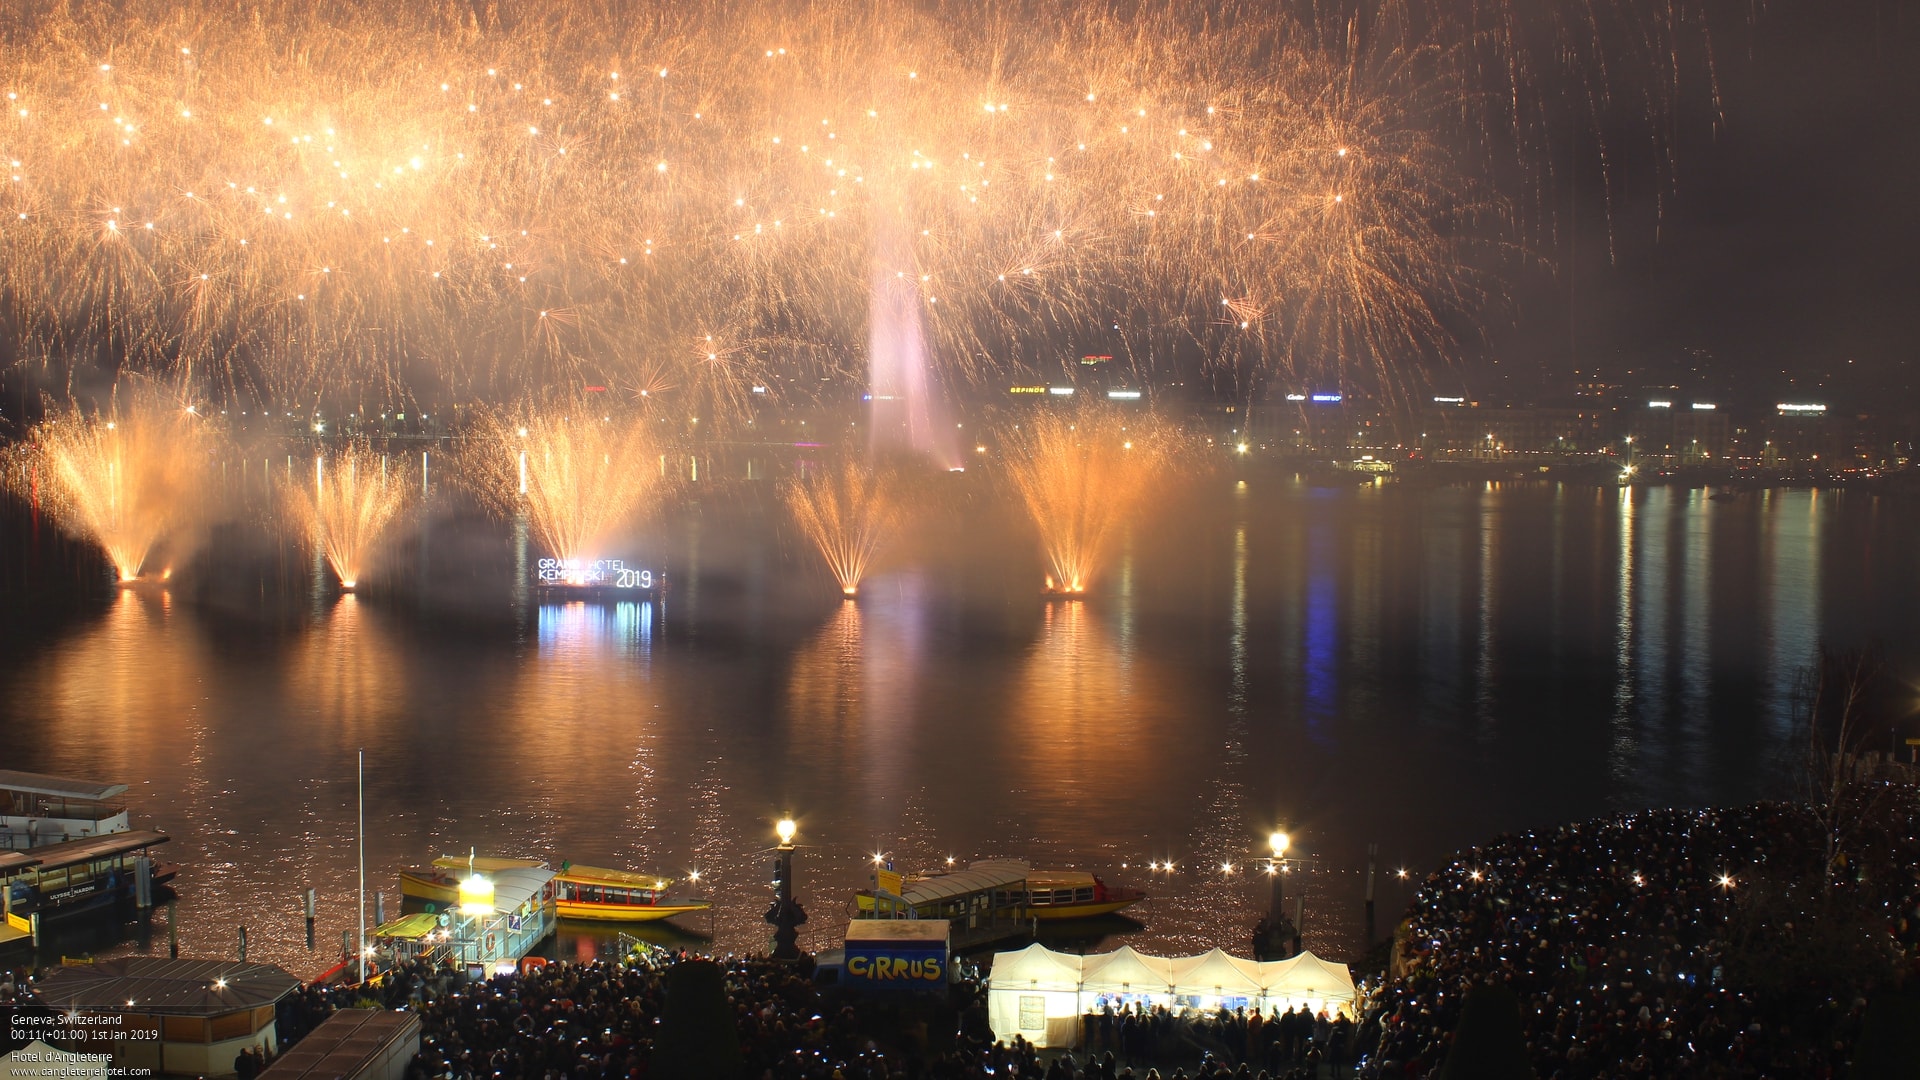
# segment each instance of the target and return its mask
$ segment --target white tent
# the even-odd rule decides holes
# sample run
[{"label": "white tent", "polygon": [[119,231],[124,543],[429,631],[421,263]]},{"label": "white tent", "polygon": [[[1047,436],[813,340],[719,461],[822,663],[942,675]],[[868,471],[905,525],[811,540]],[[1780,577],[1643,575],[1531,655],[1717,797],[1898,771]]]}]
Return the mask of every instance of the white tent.
[{"label": "white tent", "polygon": [[[0,1057],[0,1080],[23,1080],[45,1076],[66,1075],[78,1076],[82,1074],[71,1054],[59,1050],[42,1041],[36,1039],[12,1053]],[[94,1064],[92,1061],[77,1064]]]},{"label": "white tent", "polygon": [[1203,1008],[1216,1008],[1224,1001],[1251,1005],[1264,989],[1260,976],[1261,963],[1233,958],[1217,947],[1208,953],[1171,961],[1173,983],[1181,995],[1200,995],[1204,1000],[1198,1004]]},{"label": "white tent", "polygon": [[1316,1013],[1324,1009],[1351,1008],[1356,995],[1348,965],[1325,962],[1307,951],[1287,960],[1259,964],[1263,1007],[1292,1008],[1305,1007]]},{"label": "white tent", "polygon": [[1010,1039],[1017,1034],[1038,1046],[1072,1047],[1080,1042],[1082,1016],[1109,1006],[1135,1003],[1201,1010],[1247,1006],[1267,1013],[1303,1006],[1313,1011],[1350,1009],[1356,995],[1348,968],[1304,953],[1285,961],[1260,963],[1232,956],[1218,949],[1196,956],[1174,959],[1144,955],[1126,946],[1112,953],[1085,956],[1057,953],[1036,944],[1015,952],[996,954],[988,982],[990,1024],[997,1038]]},{"label": "white tent", "polygon": [[1174,992],[1173,961],[1167,958],[1148,956],[1124,946],[1115,952],[1084,957],[1081,990],[1083,994],[1113,996],[1128,1000],[1147,1000],[1154,1004],[1170,1004]]},{"label": "white tent", "polygon": [[1054,952],[1037,943],[1019,951],[995,954],[989,981],[989,1022],[997,1037],[1009,1039],[1016,1033],[1038,1047],[1077,1045],[1082,1012],[1079,1004],[1082,956]]}]

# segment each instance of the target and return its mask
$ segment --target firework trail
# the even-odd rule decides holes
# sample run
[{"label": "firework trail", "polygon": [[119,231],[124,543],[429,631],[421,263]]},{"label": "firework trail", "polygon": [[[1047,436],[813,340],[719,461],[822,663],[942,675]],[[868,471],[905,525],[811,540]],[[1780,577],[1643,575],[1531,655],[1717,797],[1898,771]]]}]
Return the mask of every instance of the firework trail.
[{"label": "firework trail", "polygon": [[296,527],[316,541],[345,590],[357,587],[375,544],[409,502],[413,489],[400,466],[390,466],[385,454],[377,453],[364,443],[355,443],[334,454],[330,462],[325,456],[315,456],[313,489],[293,488],[285,501],[286,514]]},{"label": "firework trail", "polygon": [[819,550],[845,596],[856,596],[862,578],[901,524],[902,508],[897,479],[892,473],[865,465],[850,454],[836,468],[818,469],[810,479],[795,479],[785,486],[783,496],[800,529]]},{"label": "firework trail", "polygon": [[1083,594],[1115,531],[1136,513],[1169,463],[1171,451],[1167,438],[1137,418],[1129,419],[1102,407],[1069,412],[1043,412],[1028,416],[1003,436],[1007,471],[1037,529],[1050,570],[1045,590],[1064,595]]}]

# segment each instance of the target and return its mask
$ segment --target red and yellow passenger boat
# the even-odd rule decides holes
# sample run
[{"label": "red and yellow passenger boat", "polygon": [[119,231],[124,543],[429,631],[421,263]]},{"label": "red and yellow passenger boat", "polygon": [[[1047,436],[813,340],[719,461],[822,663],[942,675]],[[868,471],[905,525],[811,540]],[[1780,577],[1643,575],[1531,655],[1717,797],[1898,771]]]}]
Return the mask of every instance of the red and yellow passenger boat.
[{"label": "red and yellow passenger boat", "polygon": [[[668,892],[677,882],[668,876],[564,863],[550,884],[560,919],[611,922],[650,922],[711,908],[710,901],[668,897]],[[534,859],[447,856],[434,860],[430,868],[407,871],[400,874],[403,897],[444,908],[458,903],[458,882],[470,872],[488,876],[506,871],[546,867],[545,861]]]},{"label": "red and yellow passenger boat", "polygon": [[676,881],[668,877],[574,864],[564,864],[555,881],[557,913],[563,919],[615,922],[640,922],[655,921],[710,908],[710,901],[683,898],[671,899],[666,894]]}]

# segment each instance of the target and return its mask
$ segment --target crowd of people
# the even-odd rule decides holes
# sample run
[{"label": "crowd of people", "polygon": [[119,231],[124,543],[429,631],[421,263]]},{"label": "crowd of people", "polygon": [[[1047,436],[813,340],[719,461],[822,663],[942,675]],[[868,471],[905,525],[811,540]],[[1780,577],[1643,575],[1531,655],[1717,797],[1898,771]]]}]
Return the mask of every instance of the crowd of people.
[{"label": "crowd of people", "polygon": [[1300,1075],[1318,1077],[1324,1063],[1335,1076],[1344,1076],[1354,1050],[1355,1027],[1346,1016],[1291,1008],[1266,1015],[1242,1008],[1177,1013],[1163,1006],[1148,1008],[1137,1004],[1118,1010],[1108,1007],[1083,1016],[1082,1046],[1097,1055],[1110,1051],[1122,1062],[1188,1061],[1198,1055],[1208,1062],[1245,1067],[1272,1076]]},{"label": "crowd of people", "polygon": [[[1414,899],[1392,979],[1364,1017],[1363,1044],[1378,1038],[1362,1072],[1372,1078],[1437,1076],[1470,996],[1483,987],[1505,987],[1516,1000],[1527,1054],[1538,1077],[1551,1078],[1835,1076],[1843,1073],[1870,996],[1903,978],[1920,927],[1912,807],[1894,806],[1829,867],[1820,827],[1801,805],[1765,804],[1737,809],[1637,813],[1499,838],[1430,877]],[[1824,967],[1821,951],[1850,950]]]},{"label": "crowd of people", "polygon": [[[758,1080],[1128,1080],[1298,1080],[1321,1077],[1323,1061],[1342,1077],[1353,1026],[1345,1019],[1291,1012],[1268,1018],[1237,1011],[1180,1015],[1161,1009],[1107,1010],[1087,1017],[1087,1038],[1077,1055],[1040,1051],[1017,1037],[1010,1043],[996,1041],[987,1024],[984,986],[970,976],[955,987],[953,1006],[933,1011],[950,1026],[951,1038],[895,1016],[876,1020],[816,985],[803,968],[767,960],[730,959],[723,962],[725,994],[740,1049],[739,1076]],[[469,982],[452,968],[404,963],[370,988],[306,985],[283,1001],[279,1017],[283,1039],[294,1043],[340,1008],[371,1004],[415,1010],[423,1022],[421,1049],[407,1071],[409,1080],[652,1078],[653,1045],[663,1013],[671,965],[692,958],[672,954],[645,964],[557,963],[482,982]]]}]

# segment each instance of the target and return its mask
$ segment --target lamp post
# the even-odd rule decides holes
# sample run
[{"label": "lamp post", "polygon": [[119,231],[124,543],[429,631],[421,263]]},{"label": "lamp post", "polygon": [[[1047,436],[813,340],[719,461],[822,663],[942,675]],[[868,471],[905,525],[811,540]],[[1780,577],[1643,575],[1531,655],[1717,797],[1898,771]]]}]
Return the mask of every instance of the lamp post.
[{"label": "lamp post", "polygon": [[1276,830],[1267,838],[1272,854],[1266,865],[1270,886],[1269,908],[1255,930],[1255,954],[1260,959],[1285,959],[1298,949],[1297,943],[1290,951],[1289,944],[1297,938],[1297,932],[1285,911],[1285,893],[1284,884],[1286,868],[1285,854],[1291,842],[1287,832]]},{"label": "lamp post", "polygon": [[1269,844],[1273,853],[1269,868],[1271,887],[1268,917],[1271,924],[1277,926],[1284,920],[1284,855],[1290,844],[1290,837],[1283,831],[1275,831],[1269,837]]},{"label": "lamp post", "polygon": [[774,901],[764,919],[775,927],[772,956],[779,960],[797,960],[801,956],[797,946],[797,928],[807,920],[802,906],[793,899],[792,878],[792,860],[797,826],[789,813],[776,824],[776,833],[780,841],[774,866]]}]

